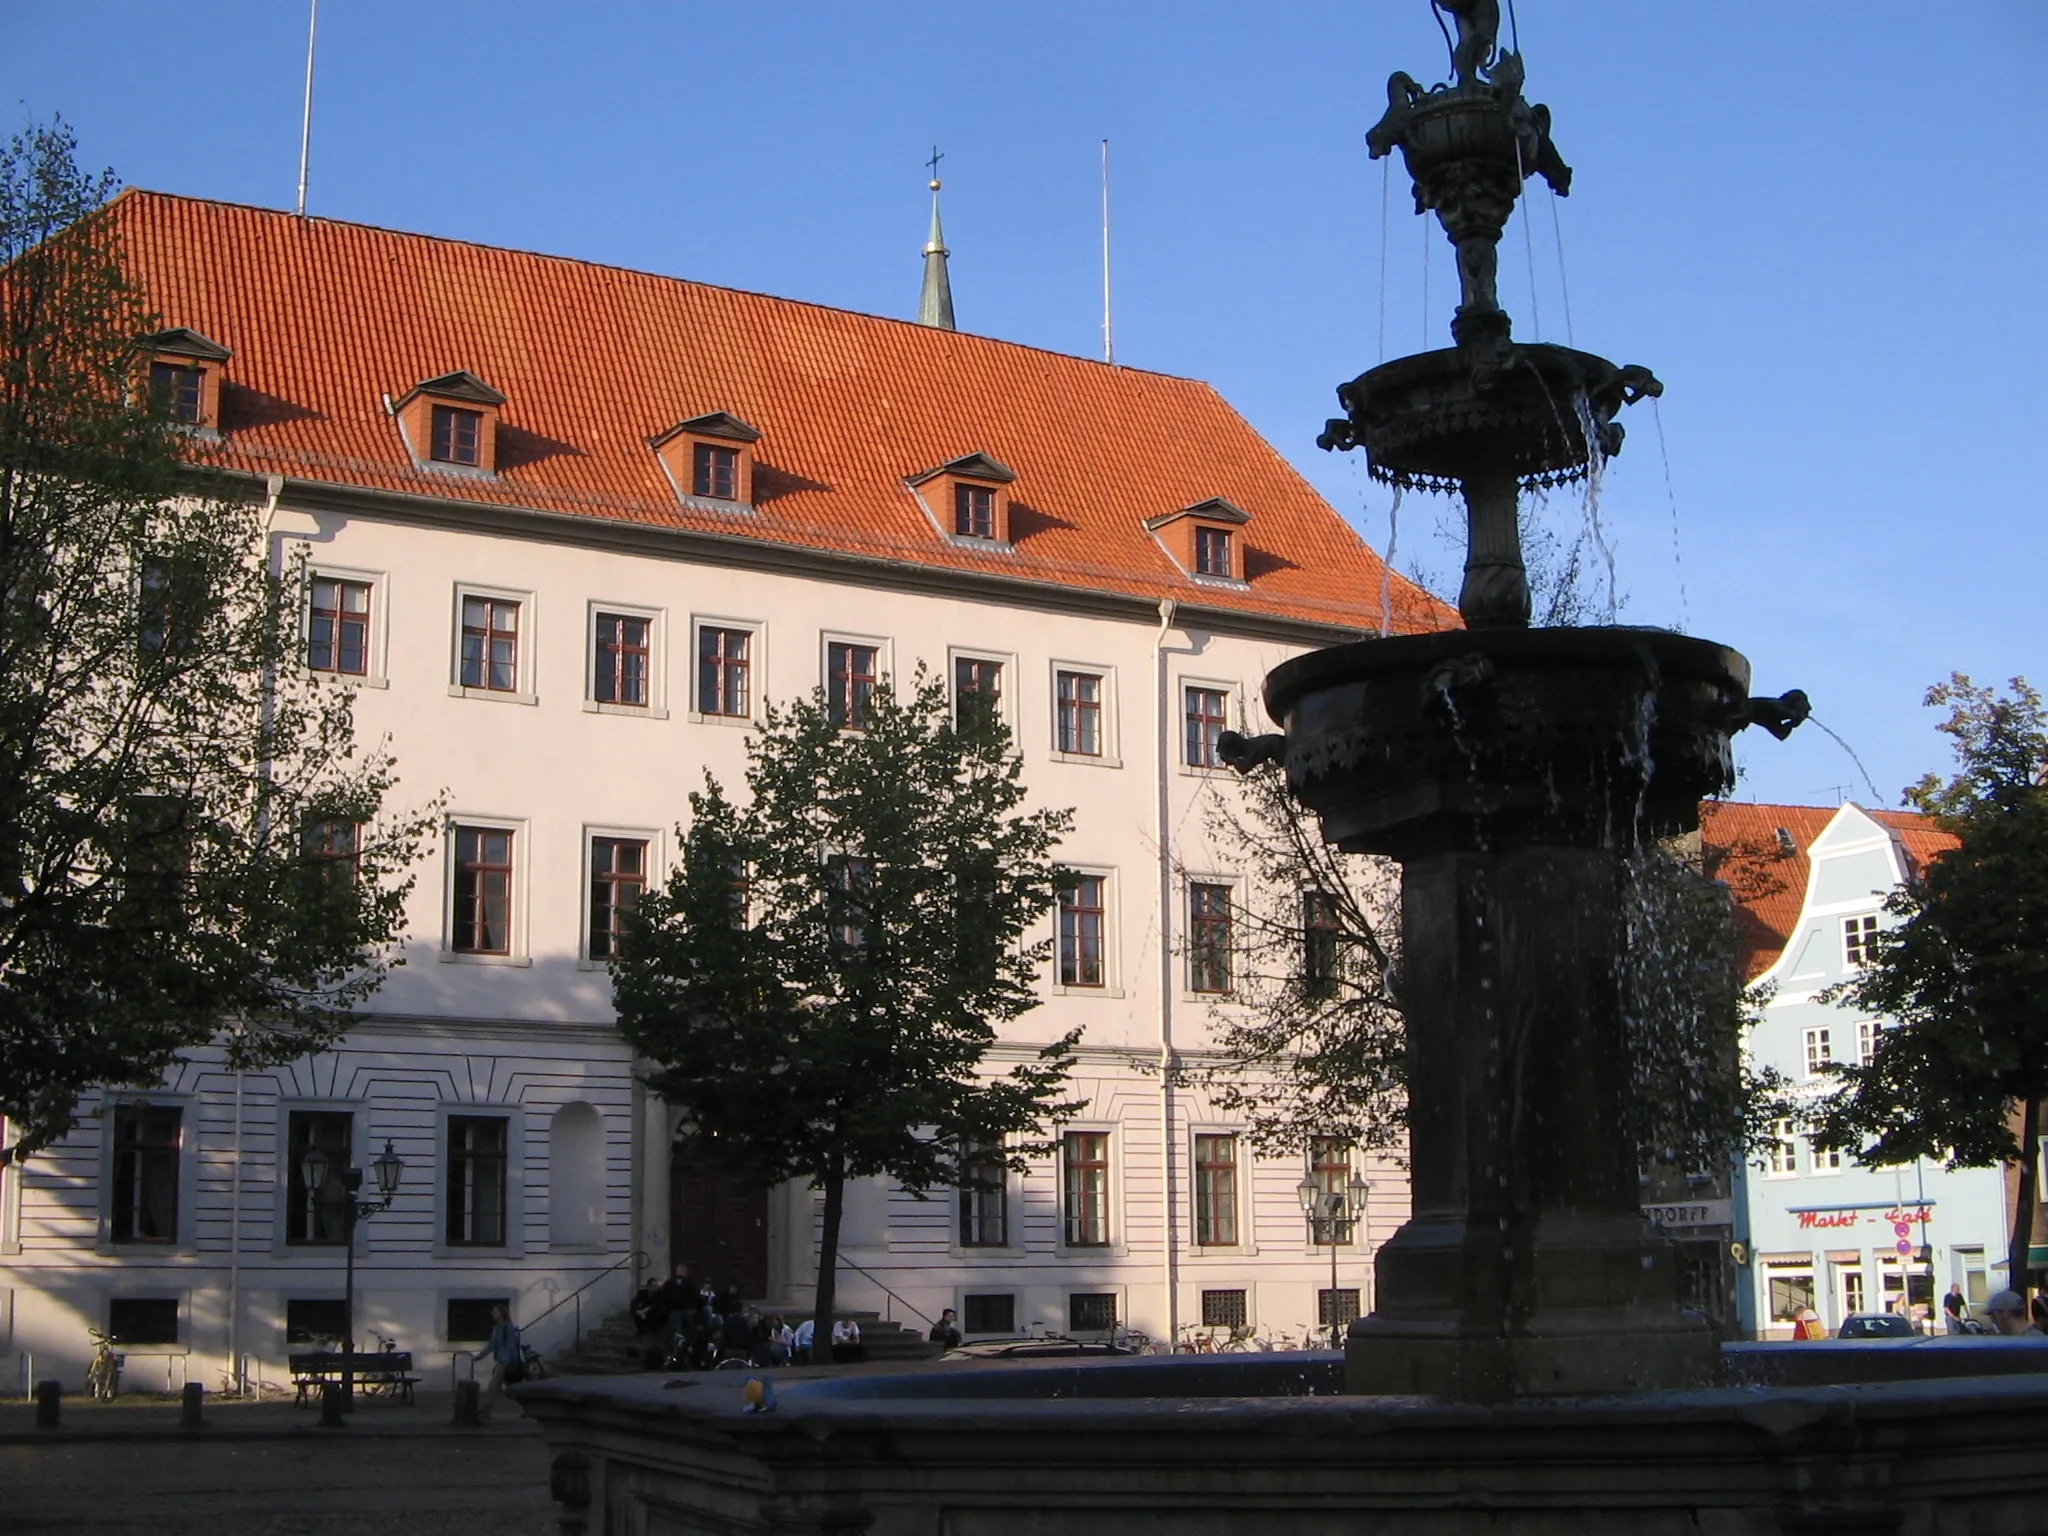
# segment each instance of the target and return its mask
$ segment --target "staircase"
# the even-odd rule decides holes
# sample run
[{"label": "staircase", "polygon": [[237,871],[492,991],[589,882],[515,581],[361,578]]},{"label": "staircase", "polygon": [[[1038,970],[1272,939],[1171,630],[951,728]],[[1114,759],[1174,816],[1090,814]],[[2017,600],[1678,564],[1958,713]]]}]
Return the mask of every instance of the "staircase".
[{"label": "staircase", "polygon": [[[555,1376],[636,1374],[644,1369],[644,1353],[655,1343],[652,1336],[635,1332],[630,1313],[622,1309],[584,1332],[581,1342],[546,1354],[547,1370]],[[893,1321],[883,1321],[876,1312],[836,1309],[835,1318],[852,1320],[859,1325],[866,1361],[916,1361],[936,1358],[943,1350],[920,1333]],[[763,1314],[781,1313],[794,1324],[807,1315],[794,1307],[758,1305]]]}]

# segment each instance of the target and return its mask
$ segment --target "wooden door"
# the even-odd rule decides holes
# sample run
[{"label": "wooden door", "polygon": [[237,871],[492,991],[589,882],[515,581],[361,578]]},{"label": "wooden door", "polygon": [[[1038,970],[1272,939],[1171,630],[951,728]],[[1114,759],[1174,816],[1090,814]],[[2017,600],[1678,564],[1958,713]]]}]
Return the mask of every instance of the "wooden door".
[{"label": "wooden door", "polygon": [[711,1278],[721,1289],[729,1285],[747,1299],[766,1299],[768,1286],[767,1189],[739,1181],[680,1146],[671,1155],[671,1264],[688,1263],[693,1279]]}]

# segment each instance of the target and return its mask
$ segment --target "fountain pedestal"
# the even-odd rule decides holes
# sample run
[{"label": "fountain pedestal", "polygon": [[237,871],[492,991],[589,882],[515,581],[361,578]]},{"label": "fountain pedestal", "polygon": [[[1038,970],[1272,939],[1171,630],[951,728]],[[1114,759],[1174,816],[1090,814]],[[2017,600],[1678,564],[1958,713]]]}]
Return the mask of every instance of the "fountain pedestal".
[{"label": "fountain pedestal", "polygon": [[1680,1307],[1674,1249],[1642,1218],[1627,1113],[1630,1052],[1619,971],[1631,917],[1630,858],[1642,841],[1694,825],[1698,799],[1729,787],[1729,735],[1748,721],[1748,664],[1724,647],[1659,631],[1490,629],[1364,642],[1298,658],[1268,678],[1266,707],[1285,727],[1284,761],[1293,792],[1321,817],[1325,835],[1348,851],[1387,855],[1402,863],[1402,1007],[1407,1018],[1413,1218],[1378,1251],[1375,1312],[1352,1325],[1348,1378],[1352,1391],[1437,1394],[1468,1399],[1699,1384],[1713,1379],[1717,1349],[1703,1318]]}]

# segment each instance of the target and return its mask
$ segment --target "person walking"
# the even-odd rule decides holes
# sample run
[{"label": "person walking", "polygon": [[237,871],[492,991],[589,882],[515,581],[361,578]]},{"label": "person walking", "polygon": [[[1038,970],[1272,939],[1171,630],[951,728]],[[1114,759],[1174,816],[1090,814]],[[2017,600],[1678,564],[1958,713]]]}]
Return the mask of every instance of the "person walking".
[{"label": "person walking", "polygon": [[1954,1282],[1943,1301],[1945,1331],[1949,1334],[1960,1334],[1965,1331],[1962,1324],[1967,1309],[1960,1284]]},{"label": "person walking", "polygon": [[524,1379],[522,1344],[519,1328],[511,1321],[508,1304],[500,1302],[492,1306],[493,1328],[485,1348],[472,1354],[473,1360],[489,1356],[491,1367],[487,1385],[479,1403],[478,1422],[487,1424],[492,1407],[507,1384],[516,1384]]},{"label": "person walking", "polygon": [[2006,1336],[2040,1336],[2044,1332],[2041,1327],[2029,1321],[2027,1300],[2016,1291],[2008,1288],[1993,1294],[1985,1304],[1985,1310],[1996,1333]]}]

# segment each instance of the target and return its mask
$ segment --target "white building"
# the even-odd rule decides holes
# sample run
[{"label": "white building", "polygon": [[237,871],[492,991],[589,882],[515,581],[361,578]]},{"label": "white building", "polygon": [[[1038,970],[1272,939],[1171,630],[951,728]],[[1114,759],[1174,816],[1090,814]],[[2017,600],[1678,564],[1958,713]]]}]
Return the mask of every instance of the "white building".
[{"label": "white building", "polygon": [[[637,1273],[681,1259],[768,1301],[802,1303],[814,1274],[811,1191],[752,1192],[692,1161],[614,1030],[604,959],[615,902],[665,867],[686,795],[707,769],[736,786],[760,703],[926,667],[999,693],[1039,801],[1078,809],[1062,858],[1086,875],[1060,920],[1061,950],[1016,1053],[1082,1025],[1084,1111],[1051,1161],[995,1198],[915,1200],[876,1181],[849,1192],[841,1299],[916,1324],[950,1305],[977,1331],[1131,1325],[1160,1337],[1208,1317],[1300,1332],[1367,1285],[1365,1253],[1407,1215],[1403,1175],[1376,1162],[1369,1219],[1339,1251],[1338,1298],[1296,1202],[1305,1159],[1256,1160],[1230,1123],[1166,1067],[1200,1058],[1226,978],[1189,967],[1189,923],[1228,923],[1243,880],[1202,845],[1201,797],[1218,789],[1214,734],[1257,714],[1259,681],[1279,660],[1378,626],[1382,567],[1338,516],[1205,385],[934,329],[582,263],[134,191],[114,211],[167,332],[153,340],[160,362],[197,372],[178,396],[270,519],[272,560],[308,550],[307,664],[354,678],[362,737],[390,736],[411,803],[447,789],[446,828],[413,893],[405,961],[334,1052],[239,1078],[202,1052],[151,1092],[101,1095],[74,1136],[0,1178],[0,1343],[75,1381],[91,1327],[113,1328],[139,1385],[218,1379],[243,1355],[274,1376],[290,1344],[337,1332],[344,1254],[299,1179],[309,1146],[366,1163],[388,1145],[405,1164],[397,1197],[357,1237],[358,1344],[385,1333],[423,1361],[476,1338],[489,1301],[508,1298],[544,1349],[621,1304]],[[1396,578],[1397,628],[1453,622]],[[1315,1176],[1341,1186],[1352,1159],[1325,1149]]]},{"label": "white building", "polygon": [[[1950,1171],[1933,1160],[1876,1169],[1859,1168],[1848,1154],[1824,1152],[1790,1121],[1760,1163],[1746,1169],[1738,1200],[1738,1236],[1748,1248],[1749,1283],[1737,1292],[1749,1309],[1744,1321],[1761,1337],[1788,1337],[1799,1308],[1811,1305],[1832,1331],[1851,1313],[1902,1310],[1925,1321],[1954,1283],[1973,1304],[2005,1285],[2004,1182],[1999,1168]],[[1838,1086],[1825,1067],[1865,1060],[1885,1022],[1821,998],[1823,991],[1853,975],[1873,934],[1893,921],[1881,908],[1890,892],[1954,842],[1913,813],[1727,803],[1706,806],[1703,833],[1709,869],[1732,886],[1751,980],[1774,988],[1748,1044],[1756,1063],[1775,1067],[1805,1093],[1818,1096]]]}]

